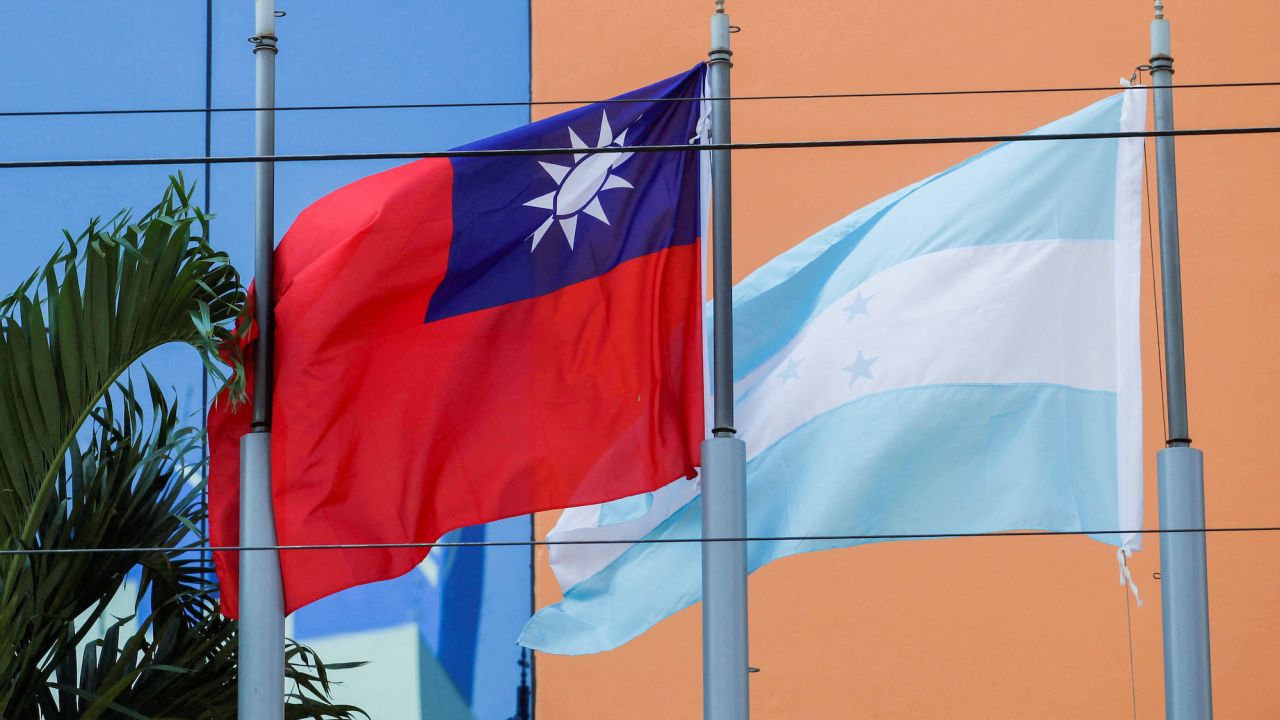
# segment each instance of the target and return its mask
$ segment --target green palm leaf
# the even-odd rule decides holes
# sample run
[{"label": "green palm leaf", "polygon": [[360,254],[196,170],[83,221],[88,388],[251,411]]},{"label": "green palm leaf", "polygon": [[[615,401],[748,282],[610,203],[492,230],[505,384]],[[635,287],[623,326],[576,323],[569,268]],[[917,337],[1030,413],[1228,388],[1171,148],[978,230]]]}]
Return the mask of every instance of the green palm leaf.
[{"label": "green palm leaf", "polygon": [[[190,203],[191,191],[179,177],[172,180],[159,203],[135,222],[124,212],[105,222],[94,219],[12,294],[0,300],[0,544],[5,548],[60,550],[111,547],[157,547],[188,552],[85,553],[0,556],[0,717],[163,717],[204,718],[234,717],[236,624],[217,613],[210,557],[198,550],[194,531],[204,519],[203,488],[189,459],[197,456],[202,436],[179,422],[177,409],[148,373],[144,389],[135,388],[127,371],[148,351],[174,341],[192,346],[217,376],[216,349],[235,346],[229,324],[241,314],[246,294],[228,258],[207,245],[208,217]],[[291,645],[288,675],[294,682],[289,714],[298,717],[352,717],[358,710],[329,703],[326,667],[311,651]],[[135,617],[145,617],[131,632],[133,618],[104,618],[112,599],[125,587],[135,593]],[[139,582],[125,586],[126,574],[140,565]],[[106,622],[109,629],[87,645],[92,630]]]}]

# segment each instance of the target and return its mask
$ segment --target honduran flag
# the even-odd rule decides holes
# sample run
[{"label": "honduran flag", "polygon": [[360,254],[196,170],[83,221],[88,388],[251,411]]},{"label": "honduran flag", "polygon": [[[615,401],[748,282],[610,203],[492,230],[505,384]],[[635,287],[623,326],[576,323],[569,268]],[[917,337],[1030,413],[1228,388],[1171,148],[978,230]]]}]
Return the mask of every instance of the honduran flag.
[{"label": "honduran flag", "polygon": [[[697,151],[592,153],[591,148],[692,144],[699,140],[704,69],[700,67],[608,102],[587,106],[467,146],[463,149],[572,148],[586,152],[425,159],[363,179],[324,197],[301,213],[276,250],[275,373],[272,420],[272,479],[276,530],[281,545],[432,542],[451,529],[531,512],[600,502],[649,491],[694,473],[704,433],[701,318],[700,159]],[[286,612],[351,586],[400,576],[424,560],[423,548],[293,551],[281,552]],[[212,459],[209,492],[213,546],[238,545],[239,439],[249,428],[249,404],[231,407],[223,397],[210,412]],[[215,553],[224,613],[236,617],[238,554]]]},{"label": "honduran flag", "polygon": [[[1143,492],[1139,309],[1143,143],[1141,138],[1006,142],[867,205],[773,259],[733,287],[736,426],[746,445],[746,523],[749,570],[791,555],[897,539],[1024,530],[1083,533],[1117,546],[1121,558],[1140,548]],[[650,495],[567,510],[549,535],[552,564],[564,599],[539,611],[521,635],[521,644],[545,652],[583,655],[617,647],[702,597],[699,537],[704,507],[697,483],[681,479]],[[1031,135],[1132,132],[1145,128],[1146,91],[1135,87],[1033,131]]]}]

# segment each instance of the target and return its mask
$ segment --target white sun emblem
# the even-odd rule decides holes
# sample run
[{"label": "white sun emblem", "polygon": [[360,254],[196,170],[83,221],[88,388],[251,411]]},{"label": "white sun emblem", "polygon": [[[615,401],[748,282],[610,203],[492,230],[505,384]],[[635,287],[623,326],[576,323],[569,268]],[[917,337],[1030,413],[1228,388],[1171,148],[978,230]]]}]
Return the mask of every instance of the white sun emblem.
[{"label": "white sun emblem", "polygon": [[[556,190],[524,203],[525,206],[549,210],[552,214],[533,232],[531,251],[536,247],[554,223],[558,222],[571,250],[574,245],[579,214],[584,213],[607,225],[611,224],[599,201],[599,194],[606,190],[617,189],[634,189],[628,181],[611,173],[634,154],[628,153],[574,153],[572,166],[565,166],[543,161],[539,163],[557,184]],[[606,114],[602,113],[601,126],[596,148],[613,146],[624,147],[626,128],[615,137]],[[569,127],[570,142],[573,148],[582,149],[590,147]]]}]

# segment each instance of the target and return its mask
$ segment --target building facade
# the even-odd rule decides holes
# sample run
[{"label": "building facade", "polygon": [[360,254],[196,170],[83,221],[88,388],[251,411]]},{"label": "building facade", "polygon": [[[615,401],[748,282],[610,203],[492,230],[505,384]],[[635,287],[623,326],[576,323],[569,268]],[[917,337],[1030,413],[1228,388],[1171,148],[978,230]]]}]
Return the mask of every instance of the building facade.
[{"label": "building facade", "polygon": [[[963,539],[886,543],[788,558],[755,572],[749,584],[753,716],[764,718],[1164,717],[1158,540],[1152,536],[1130,562],[1144,605],[1127,605],[1113,549],[1085,538]],[[1118,85],[1149,59],[1150,2],[1033,3],[839,2],[768,3],[729,0],[734,33],[733,94],[753,95]],[[1280,143],[1272,136],[1182,138],[1177,140],[1191,432],[1205,454],[1208,525],[1272,526],[1280,515],[1280,492],[1270,480],[1280,468],[1280,445],[1267,436],[1280,399],[1279,326],[1267,318],[1280,299],[1280,262],[1273,197],[1280,181]],[[963,160],[986,146],[741,151],[734,154],[735,277],[739,279],[781,251],[874,199]],[[604,97],[678,71],[705,54],[710,3],[664,0],[629,5],[570,0],[532,3],[533,99]],[[1020,133],[1070,113],[1106,94],[1080,93],[736,102],[733,108],[734,140],[757,141]],[[680,612],[624,647],[593,657],[538,656],[538,710],[543,717],[700,718],[700,608]],[[1208,538],[1215,707],[1220,718],[1269,718],[1280,713],[1271,685],[1280,645],[1280,581],[1266,570],[1280,557],[1280,538],[1266,533],[1222,533]],[[1168,1],[1177,83],[1265,81],[1280,79],[1280,63],[1268,51],[1280,8],[1262,3],[1200,3]],[[1178,126],[1194,128],[1275,124],[1280,88],[1183,89],[1174,96]],[[1146,468],[1146,527],[1157,527],[1154,453],[1163,446],[1162,401],[1150,268],[1144,258],[1143,331]],[[538,605],[556,600],[558,590],[539,549]]]}]

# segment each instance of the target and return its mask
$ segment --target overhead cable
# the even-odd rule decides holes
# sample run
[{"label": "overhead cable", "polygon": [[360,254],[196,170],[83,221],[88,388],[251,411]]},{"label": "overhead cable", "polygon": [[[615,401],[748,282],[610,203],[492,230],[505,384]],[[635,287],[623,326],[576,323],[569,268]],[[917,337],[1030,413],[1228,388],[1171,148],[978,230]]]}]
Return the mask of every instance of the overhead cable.
[{"label": "overhead cable", "polygon": [[692,145],[650,145],[565,148],[460,149],[432,151],[218,156],[199,156],[144,158],[46,160],[0,162],[0,170],[12,169],[161,165],[262,163],[373,160],[411,160],[433,158],[471,158],[560,155],[622,154],[656,152],[832,148],[1053,141],[1060,140],[1093,140],[1126,138],[1248,135],[1280,133],[1280,126],[1242,127],[1087,133],[1058,133],[1005,135],[949,136],[898,138],[716,143]]},{"label": "overhead cable", "polygon": [[709,538],[652,538],[630,539],[475,541],[416,543],[344,543],[299,545],[227,546],[211,546],[197,545],[182,547],[147,546],[143,547],[2,549],[0,556],[23,555],[27,556],[117,553],[251,552],[256,551],[353,550],[403,549],[412,548],[518,547],[531,546],[669,544],[735,542],[865,541],[908,540],[965,538],[998,538],[1076,536],[1104,536],[1133,534],[1154,535],[1189,533],[1248,533],[1280,531],[1280,526],[1243,526],[1237,527],[1176,528],[1164,529],[1051,531],[1039,530],[988,532],[916,533],[839,535],[804,535]]},{"label": "overhead cable", "polygon": [[[221,107],[58,110],[2,111],[0,117],[37,117],[135,115],[212,113],[237,113],[261,111],[289,112],[308,111],[352,111],[375,110],[482,108],[503,107],[570,106],[605,104],[691,102],[703,99],[695,97],[664,97],[660,98],[622,98],[583,100],[533,100],[412,103],[300,105],[259,108],[251,106],[235,106]],[[902,91],[760,95],[733,96],[723,99],[731,101],[785,101],[839,99],[1029,94],[1119,91],[1124,87],[1106,86]],[[1280,86],[1280,81],[1178,84],[1172,89],[1251,88]]]}]

